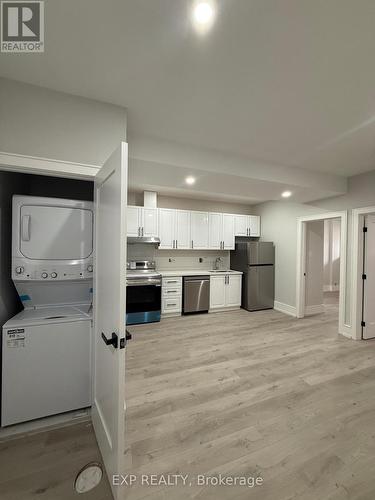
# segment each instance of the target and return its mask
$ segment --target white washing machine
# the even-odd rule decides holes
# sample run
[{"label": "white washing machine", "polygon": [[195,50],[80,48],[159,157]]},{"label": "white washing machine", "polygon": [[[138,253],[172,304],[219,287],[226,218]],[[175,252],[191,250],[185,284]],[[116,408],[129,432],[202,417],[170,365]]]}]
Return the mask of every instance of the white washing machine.
[{"label": "white washing machine", "polygon": [[24,196],[13,196],[12,257],[12,278],[25,309],[3,325],[2,352],[2,388],[1,425],[5,426],[91,406],[92,334],[92,322],[93,222],[93,206],[91,202]]}]

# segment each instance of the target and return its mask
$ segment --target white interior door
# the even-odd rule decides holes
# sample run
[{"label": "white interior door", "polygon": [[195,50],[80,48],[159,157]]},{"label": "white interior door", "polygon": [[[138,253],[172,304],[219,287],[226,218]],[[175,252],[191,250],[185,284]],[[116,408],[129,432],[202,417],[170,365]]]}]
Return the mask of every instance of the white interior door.
[{"label": "white interior door", "polygon": [[366,278],[363,282],[363,319],[364,323],[363,330],[363,339],[368,339],[375,338],[375,310],[374,306],[375,300],[375,215],[369,215],[365,217],[365,227],[367,227],[367,232],[365,233],[364,248],[364,274]]},{"label": "white interior door", "polygon": [[[128,148],[126,143],[121,143],[120,147],[114,152],[97,174],[95,180],[95,243],[94,292],[94,351],[95,357],[92,418],[97,440],[110,483],[114,474],[124,474],[125,426],[125,349],[126,287],[126,233],[127,177]],[[124,490],[119,487],[112,487],[113,497],[117,500],[123,499]],[[107,345],[104,340],[113,341],[113,345]],[[117,336],[117,347],[115,342]]]}]

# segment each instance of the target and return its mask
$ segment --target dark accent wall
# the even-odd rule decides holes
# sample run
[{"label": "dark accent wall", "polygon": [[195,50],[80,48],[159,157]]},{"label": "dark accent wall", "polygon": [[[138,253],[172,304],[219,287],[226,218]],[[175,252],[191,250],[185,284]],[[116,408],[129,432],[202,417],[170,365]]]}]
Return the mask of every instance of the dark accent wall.
[{"label": "dark accent wall", "polygon": [[12,227],[12,196],[15,194],[63,198],[91,201],[93,200],[93,182],[71,179],[0,171],[0,329],[4,323],[18,312],[22,310],[22,305],[20,301],[11,277],[11,249]]}]

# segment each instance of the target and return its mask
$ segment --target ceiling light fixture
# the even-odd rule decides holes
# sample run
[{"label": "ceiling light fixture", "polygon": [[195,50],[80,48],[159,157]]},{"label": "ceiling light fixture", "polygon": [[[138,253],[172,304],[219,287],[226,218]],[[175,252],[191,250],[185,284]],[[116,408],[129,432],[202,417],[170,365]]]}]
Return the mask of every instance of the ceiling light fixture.
[{"label": "ceiling light fixture", "polygon": [[291,197],[292,193],[291,191],[285,191],[280,195],[284,198],[288,198]]},{"label": "ceiling light fixture", "polygon": [[208,0],[203,1],[198,1],[194,3],[192,14],[192,18],[193,22],[198,29],[203,30],[209,28],[212,24],[214,20],[215,16],[215,11],[213,2]]},{"label": "ceiling light fixture", "polygon": [[185,180],[186,184],[191,185],[193,185],[195,183],[196,179],[192,176],[189,176],[185,178]]}]

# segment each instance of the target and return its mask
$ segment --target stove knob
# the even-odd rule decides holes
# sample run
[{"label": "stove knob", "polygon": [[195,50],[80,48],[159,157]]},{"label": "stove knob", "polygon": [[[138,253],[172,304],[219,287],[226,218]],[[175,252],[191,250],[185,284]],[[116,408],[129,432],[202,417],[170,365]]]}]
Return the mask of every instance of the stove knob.
[{"label": "stove knob", "polygon": [[93,264],[92,266],[91,264],[87,266],[87,270],[88,272],[92,272],[93,270]]},{"label": "stove knob", "polygon": [[56,278],[57,277],[57,273],[56,272],[52,272],[51,275],[52,278]]},{"label": "stove knob", "polygon": [[48,273],[47,272],[43,272],[41,275],[42,278],[45,279],[48,277]]},{"label": "stove knob", "polygon": [[20,266],[18,267],[16,267],[16,274],[23,274],[24,272],[24,267]]}]

